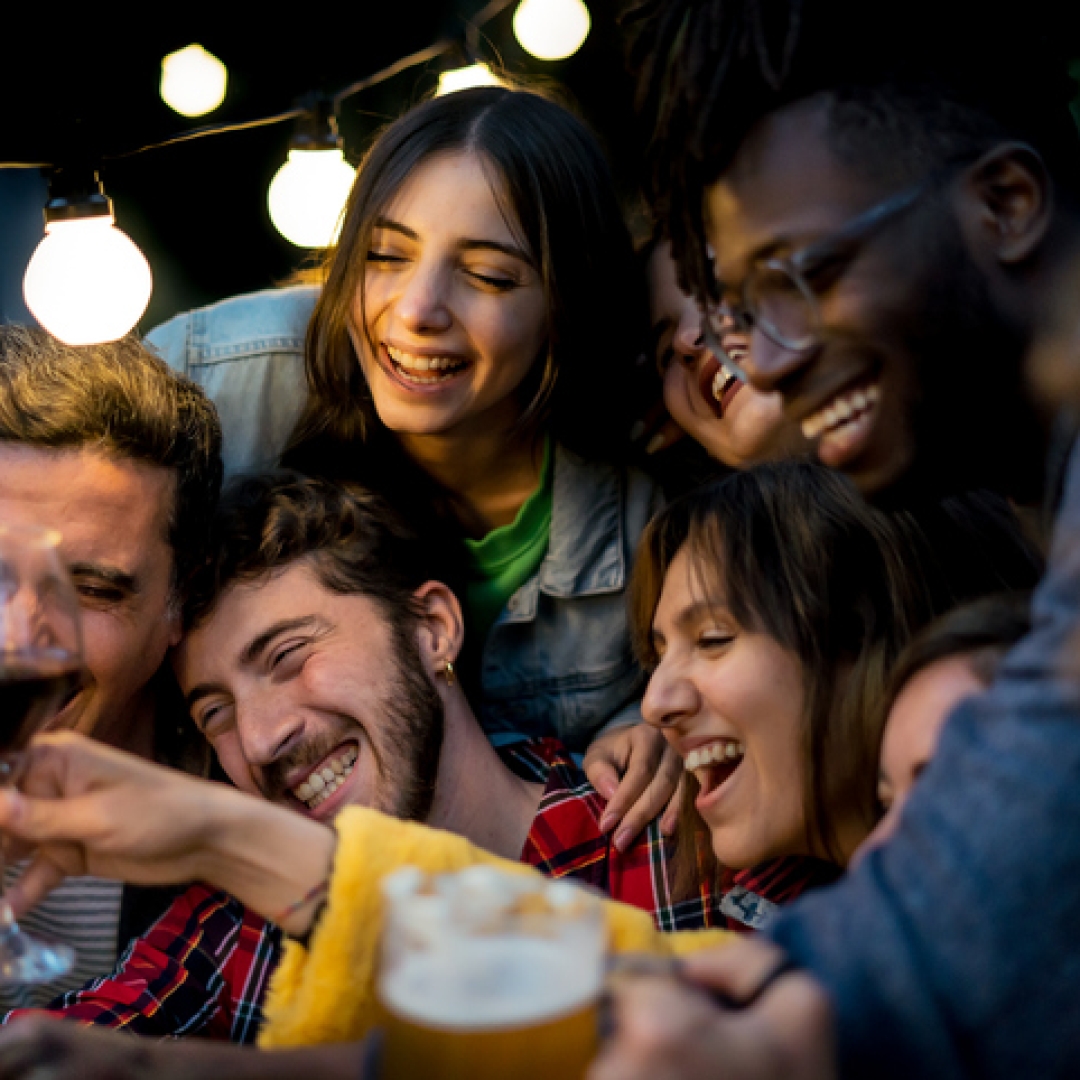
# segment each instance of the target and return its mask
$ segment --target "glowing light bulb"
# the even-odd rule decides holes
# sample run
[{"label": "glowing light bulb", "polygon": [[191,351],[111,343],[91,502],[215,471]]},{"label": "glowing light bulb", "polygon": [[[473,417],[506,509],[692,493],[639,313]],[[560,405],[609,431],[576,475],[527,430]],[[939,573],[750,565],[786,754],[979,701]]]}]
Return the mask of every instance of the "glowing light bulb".
[{"label": "glowing light bulb", "polygon": [[297,247],[320,248],[328,246],[336,240],[345,206],[355,175],[355,170],[346,162],[341,148],[301,149],[295,147],[289,150],[288,158],[273,178],[268,191],[268,203],[271,220],[281,234]]},{"label": "glowing light bulb", "polygon": [[193,44],[183,49],[168,55],[162,60],[162,70],[160,88],[162,98],[172,109],[184,116],[193,117],[204,115],[219,107],[225,98],[228,75],[227,68],[219,59],[197,44]]},{"label": "glowing light bulb", "polygon": [[514,32],[521,46],[532,55],[543,60],[559,60],[570,56],[580,48],[588,35],[591,25],[589,10],[581,0],[522,0],[513,17]]},{"label": "glowing light bulb", "polygon": [[501,80],[493,73],[488,65],[483,63],[477,63],[466,67],[449,70],[442,73],[439,77],[437,93],[438,96],[474,87],[490,85],[501,85]]},{"label": "glowing light bulb", "polygon": [[45,236],[30,259],[24,278],[24,297],[30,311],[46,330],[69,345],[86,345],[116,340],[130,331],[145,311],[152,292],[152,273],[144,255],[129,237],[115,226],[112,214],[47,223]]}]

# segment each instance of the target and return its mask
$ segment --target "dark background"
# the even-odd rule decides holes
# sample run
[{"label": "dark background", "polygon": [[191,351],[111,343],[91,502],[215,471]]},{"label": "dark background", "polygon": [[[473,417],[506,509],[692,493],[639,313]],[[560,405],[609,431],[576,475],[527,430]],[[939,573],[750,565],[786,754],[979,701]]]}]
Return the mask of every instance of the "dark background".
[{"label": "dark background", "polygon": [[[281,113],[310,91],[333,93],[446,36],[462,37],[466,23],[486,6],[483,0],[361,0],[348,5],[294,3],[286,8],[218,6],[121,7],[54,5],[37,13],[24,4],[5,35],[5,60],[0,66],[0,162],[64,164],[78,149],[105,157],[123,154],[208,124],[246,121]],[[311,258],[276,233],[265,206],[268,184],[286,156],[293,124],[287,123],[214,136],[101,163],[101,174],[121,226],[144,251],[154,272],[154,295],[139,328],[144,332],[180,310],[281,282]],[[519,47],[511,27],[516,1],[483,27],[480,43],[483,57],[501,63],[510,73],[557,82],[605,145],[629,213],[635,208],[635,164],[641,152],[617,16],[627,0],[587,0],[593,27],[581,50],[566,61],[547,63],[533,59]],[[21,296],[24,267],[42,235],[46,186],[38,169],[0,169],[0,321],[30,321]],[[448,55],[347,99],[339,118],[347,156],[354,164],[379,128],[432,88],[442,67],[462,66],[464,57]],[[197,41],[228,65],[229,81],[225,104],[209,115],[189,120],[173,112],[159,97],[160,63],[164,55]],[[1073,56],[1080,56],[1080,7],[1075,0],[1055,0],[1076,9]],[[1004,64],[1000,76],[1023,94],[1023,83]]]},{"label": "dark background", "polygon": [[[8,39],[0,75],[0,161],[63,164],[79,146],[102,155],[117,155],[208,124],[250,120],[286,111],[307,91],[334,92],[447,35],[461,35],[466,21],[484,7],[482,0],[362,0],[347,6],[294,4],[286,8],[259,7],[243,17],[223,5],[211,12],[143,4],[135,27],[86,6],[68,18],[51,8],[38,33]],[[218,135],[103,163],[100,170],[107,194],[114,200],[117,223],[145,252],[155,275],[154,295],[139,328],[145,332],[178,311],[281,281],[306,262],[307,253],[284,240],[271,225],[266,206],[267,185],[286,156],[292,125],[288,122],[255,130]],[[513,73],[558,81],[602,140],[629,201],[636,149],[631,104],[632,86],[625,69],[614,0],[588,0],[593,27],[580,52],[563,62],[539,62],[520,49],[512,30],[514,3],[482,29],[481,51]],[[23,269],[41,235],[46,186],[37,169],[0,170],[0,320],[30,321],[20,296]],[[205,116],[189,120],[173,112],[159,97],[161,57],[196,41],[226,63],[230,78],[225,104]],[[354,163],[378,128],[433,86],[442,67],[462,65],[449,56],[406,72],[346,100],[339,120],[347,157]]]}]

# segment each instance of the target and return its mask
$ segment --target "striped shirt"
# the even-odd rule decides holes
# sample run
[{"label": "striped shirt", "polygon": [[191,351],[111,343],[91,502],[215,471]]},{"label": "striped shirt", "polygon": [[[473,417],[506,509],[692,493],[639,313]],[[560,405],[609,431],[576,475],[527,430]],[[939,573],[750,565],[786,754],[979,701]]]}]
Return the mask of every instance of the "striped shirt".
[{"label": "striped shirt", "polygon": [[[222,892],[197,884],[182,894],[146,934],[132,942],[113,972],[52,1003],[50,1010],[81,1022],[120,1028],[158,1038],[196,1035],[251,1044],[257,1035],[271,972],[281,955],[281,931]],[[558,740],[541,738],[498,748],[500,755],[516,774],[545,786],[538,810],[520,858],[552,878],[569,877],[590,884],[614,898],[650,911],[661,930],[725,927],[747,930],[760,913],[755,905],[785,902],[820,880],[822,864],[812,859],[782,860],[735,877],[742,890],[730,912],[705,887],[695,898],[674,902],[669,892],[668,846],[654,822],[624,854],[598,826],[606,804]]]},{"label": "striped shirt", "polygon": [[[75,964],[72,971],[56,980],[31,986],[22,986],[0,983],[0,1010],[45,1006],[59,995],[82,985],[89,979],[113,967],[117,958],[117,939],[123,890],[123,883],[94,877],[73,877],[65,880],[32,910],[19,919],[20,928],[33,936],[62,942],[75,949]],[[10,888],[21,875],[26,864],[21,863],[5,867],[4,888]]]}]

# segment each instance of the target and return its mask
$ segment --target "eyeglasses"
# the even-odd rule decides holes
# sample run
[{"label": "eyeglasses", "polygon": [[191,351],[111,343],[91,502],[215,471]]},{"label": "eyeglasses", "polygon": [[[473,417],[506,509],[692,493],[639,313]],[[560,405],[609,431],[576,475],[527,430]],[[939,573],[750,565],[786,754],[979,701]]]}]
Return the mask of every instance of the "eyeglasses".
[{"label": "eyeglasses", "polygon": [[821,320],[820,307],[814,282],[820,290],[826,280],[833,281],[845,270],[857,253],[858,247],[879,229],[913,207],[936,184],[936,175],[869,208],[831,234],[786,257],[769,257],[753,264],[742,284],[740,299],[735,303],[728,301],[706,308],[703,328],[706,344],[729,373],[746,382],[747,376],[740,366],[727,355],[720,342],[723,335],[733,329],[746,333],[756,328],[777,346],[795,352],[806,352],[819,342]]}]

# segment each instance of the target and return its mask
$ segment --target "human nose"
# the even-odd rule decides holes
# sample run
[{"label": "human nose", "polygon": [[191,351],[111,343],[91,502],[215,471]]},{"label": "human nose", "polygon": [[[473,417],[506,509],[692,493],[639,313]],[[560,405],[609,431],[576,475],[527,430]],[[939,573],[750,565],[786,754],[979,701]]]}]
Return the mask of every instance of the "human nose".
[{"label": "human nose", "polygon": [[742,365],[751,386],[763,394],[777,392],[811,362],[807,351],[796,351],[773,342],[756,324],[750,331],[747,352]]},{"label": "human nose", "polygon": [[251,695],[245,700],[237,700],[237,727],[243,752],[249,765],[262,768],[268,766],[288,752],[301,738],[304,725],[303,716],[293,702],[277,687],[274,692]]},{"label": "human nose", "polygon": [[694,311],[684,312],[679,322],[672,340],[672,348],[679,358],[690,364],[695,364],[707,353],[701,316],[695,305]]},{"label": "human nose", "polygon": [[659,729],[670,728],[691,717],[698,711],[699,699],[695,686],[678,663],[672,660],[661,660],[649,679],[641,705],[642,718],[649,724]]},{"label": "human nose", "polygon": [[449,286],[447,276],[439,265],[425,263],[422,259],[405,278],[394,305],[398,319],[407,330],[418,335],[446,330],[452,323],[453,317],[449,307],[447,293]]}]

